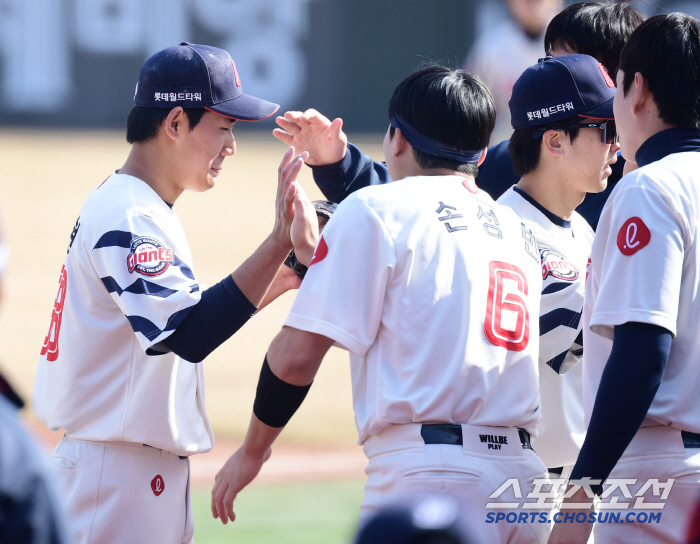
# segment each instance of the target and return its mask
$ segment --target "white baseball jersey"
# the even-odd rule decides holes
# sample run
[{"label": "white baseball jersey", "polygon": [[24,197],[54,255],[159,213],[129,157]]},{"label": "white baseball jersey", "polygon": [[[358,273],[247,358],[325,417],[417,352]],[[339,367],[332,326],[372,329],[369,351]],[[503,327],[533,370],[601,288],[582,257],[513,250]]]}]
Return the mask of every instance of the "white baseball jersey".
[{"label": "white baseball jersey", "polygon": [[661,384],[642,425],[670,425],[681,430],[700,433],[700,396],[697,391],[700,380],[700,335],[697,330],[700,319],[700,302],[697,297],[700,281],[700,250],[698,246],[700,223],[700,187],[698,183],[700,168],[700,152],[675,153],[630,173],[620,181],[603,209],[593,246],[587,284],[584,311],[584,396],[586,419],[588,425],[603,370],[611,352],[614,327],[629,322],[647,323],[665,328],[675,336]]},{"label": "white baseball jersey", "polygon": [[360,442],[391,424],[440,422],[527,428],[532,433],[540,416],[537,368],[538,322],[541,279],[535,239],[510,209],[499,205],[471,182],[459,176],[411,177],[389,184],[364,188],[345,199],[325,228],[310,266],[285,325],[324,335],[350,351],[354,409]]},{"label": "white baseball jersey", "polygon": [[577,364],[582,355],[581,318],[584,300],[585,273],[593,239],[593,231],[583,217],[574,211],[570,221],[561,220],[543,208],[531,198],[518,189],[511,188],[498,199],[498,203],[509,206],[533,232],[539,247],[543,279],[539,321],[540,325],[539,370],[542,418],[538,426],[539,434],[533,441],[533,446],[548,467],[574,465],[585,437],[583,402],[582,365]]},{"label": "white baseball jersey", "polygon": [[131,176],[114,174],[90,194],[75,225],[60,279],[49,331],[42,349],[32,397],[33,410],[39,419],[52,429],[64,428],[71,438],[86,440],[134,442],[184,455],[207,451],[212,447],[214,438],[206,415],[201,364],[189,363],[172,353],[160,354],[152,348],[172,333],[199,300],[202,287],[193,274],[191,253],[177,215],[145,182]]}]

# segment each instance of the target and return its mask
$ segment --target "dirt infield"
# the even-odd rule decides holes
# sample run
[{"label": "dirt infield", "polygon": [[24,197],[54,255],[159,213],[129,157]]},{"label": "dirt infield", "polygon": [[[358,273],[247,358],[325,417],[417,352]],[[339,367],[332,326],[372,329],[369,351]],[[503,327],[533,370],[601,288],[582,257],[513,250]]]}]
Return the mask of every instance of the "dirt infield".
[{"label": "dirt infield", "polygon": [[[29,400],[40,348],[47,331],[58,278],[70,234],[86,195],[122,164],[129,150],[121,132],[18,130],[0,130],[0,209],[3,229],[12,251],[0,313],[0,368]],[[273,224],[273,203],[278,163],[286,148],[269,134],[244,130],[237,133],[237,154],[228,159],[215,189],[203,194],[184,194],[175,207],[187,233],[194,260],[194,270],[200,280],[211,286],[237,267],[267,235]],[[348,358],[345,352],[333,348],[327,357],[303,407],[282,435],[282,444],[264,470],[264,478],[304,471],[320,475],[332,470],[362,475],[363,457],[358,446],[352,411]],[[219,441],[214,453],[203,456],[192,467],[213,481],[213,475],[244,433],[250,417],[257,378],[266,348],[280,327],[293,300],[291,292],[263,311],[206,360],[206,406]],[[381,136],[354,138],[376,158],[381,158]],[[306,167],[302,174],[302,182],[312,198],[322,198]]]}]

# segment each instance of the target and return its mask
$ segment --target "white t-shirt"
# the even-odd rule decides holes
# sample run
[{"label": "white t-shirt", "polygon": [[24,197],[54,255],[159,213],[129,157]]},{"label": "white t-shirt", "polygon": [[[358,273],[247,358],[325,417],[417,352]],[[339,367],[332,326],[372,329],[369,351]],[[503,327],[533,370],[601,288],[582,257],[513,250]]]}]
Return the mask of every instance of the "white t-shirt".
[{"label": "white t-shirt", "polygon": [[536,241],[511,210],[497,204],[485,193],[460,176],[409,177],[390,184],[363,188],[343,201],[324,230],[309,269],[285,325],[326,336],[350,351],[354,409],[360,442],[389,425],[421,422],[523,427],[533,433],[540,415],[537,369],[538,322],[541,281]]},{"label": "white t-shirt", "polygon": [[700,319],[700,301],[697,296],[700,280],[700,252],[698,248],[698,229],[700,225],[700,152],[675,153],[630,173],[620,181],[603,209],[593,245],[584,306],[584,399],[587,425],[590,418],[601,376],[611,351],[614,327],[629,322],[639,322],[660,326],[670,331],[674,336],[669,357],[661,383],[643,425],[671,425],[681,430],[700,432],[700,396],[698,389],[700,382],[700,335],[697,330]]},{"label": "white t-shirt", "polygon": [[42,348],[32,399],[33,410],[39,419],[52,429],[63,428],[72,438],[99,441],[122,441],[140,443],[186,455],[210,450],[215,440],[204,408],[204,386],[201,364],[188,362],[171,353],[157,355],[151,348],[169,336],[200,298],[202,286],[193,275],[191,253],[177,215],[145,182],[131,176],[115,174],[111,176],[87,198],[72,234],[61,275],[49,332]]},{"label": "white t-shirt", "polygon": [[585,437],[583,401],[582,366],[579,362],[582,354],[581,317],[584,300],[585,273],[593,239],[593,231],[583,217],[574,212],[569,222],[554,217],[512,187],[498,199],[498,203],[509,206],[533,232],[538,243],[541,260],[543,283],[540,311],[540,340],[539,371],[542,418],[538,426],[539,435],[533,439],[533,446],[547,467],[574,465]]}]

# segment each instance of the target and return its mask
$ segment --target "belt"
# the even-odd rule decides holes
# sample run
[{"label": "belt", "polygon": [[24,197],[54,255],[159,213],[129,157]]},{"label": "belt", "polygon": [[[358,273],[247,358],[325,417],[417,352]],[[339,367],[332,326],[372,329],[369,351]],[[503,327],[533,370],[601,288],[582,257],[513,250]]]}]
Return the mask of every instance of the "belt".
[{"label": "belt", "polygon": [[682,440],[685,448],[700,448],[700,434],[685,431],[681,431]]},{"label": "belt", "polygon": [[[451,424],[422,424],[421,429],[421,435],[425,444],[436,444],[463,445],[462,429],[461,425]],[[530,442],[530,435],[525,429],[517,428],[518,432],[523,449],[533,449]],[[700,444],[700,435],[696,435],[699,442]]]}]

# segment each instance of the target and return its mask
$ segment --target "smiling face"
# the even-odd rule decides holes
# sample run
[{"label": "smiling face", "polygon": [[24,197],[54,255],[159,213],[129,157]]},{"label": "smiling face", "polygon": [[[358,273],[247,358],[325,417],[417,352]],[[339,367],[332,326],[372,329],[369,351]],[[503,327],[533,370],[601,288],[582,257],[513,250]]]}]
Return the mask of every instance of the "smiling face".
[{"label": "smiling face", "polygon": [[178,163],[182,184],[181,188],[198,192],[202,192],[212,188],[215,184],[216,179],[222,170],[225,157],[235,154],[236,148],[232,130],[236,121],[213,112],[207,111],[194,129],[190,131],[188,126],[184,127],[183,137],[178,147]]}]

